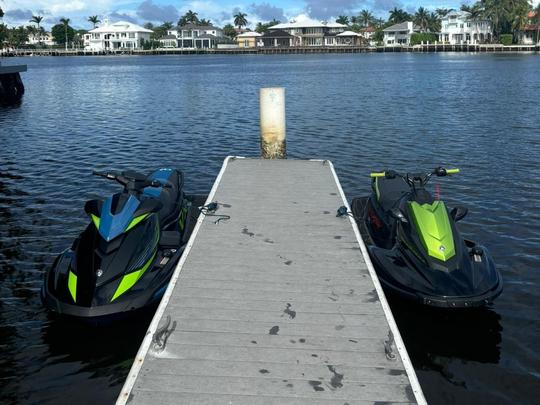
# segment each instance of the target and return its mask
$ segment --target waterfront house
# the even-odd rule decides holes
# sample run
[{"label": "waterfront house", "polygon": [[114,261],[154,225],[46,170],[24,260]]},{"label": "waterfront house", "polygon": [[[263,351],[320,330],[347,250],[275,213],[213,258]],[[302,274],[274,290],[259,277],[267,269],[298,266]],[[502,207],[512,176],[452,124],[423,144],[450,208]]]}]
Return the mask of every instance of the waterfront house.
[{"label": "waterfront house", "polygon": [[201,49],[216,48],[218,43],[222,41],[224,37],[223,31],[221,28],[211,25],[204,25],[189,23],[182,26],[178,26],[176,30],[172,30],[168,31],[168,35],[176,35],[177,47],[183,49]]},{"label": "waterfront house", "polygon": [[88,32],[89,36],[84,38],[85,44],[85,49],[100,51],[115,50],[123,49],[128,50],[138,49],[142,47],[143,41],[149,41],[153,31],[129,22],[121,21],[110,24],[106,21],[104,25],[97,28],[93,29]]},{"label": "waterfront house", "polygon": [[236,36],[236,42],[240,48],[252,48],[264,45],[260,37],[262,37],[262,34],[253,31],[249,31],[243,33]]},{"label": "waterfront house", "polygon": [[367,27],[360,29],[360,34],[370,46],[375,46],[376,44],[376,40],[375,42],[374,37],[376,30],[374,27],[370,26],[371,27]]},{"label": "waterfront house", "polygon": [[163,48],[177,48],[178,46],[177,39],[177,35],[175,30],[170,30],[167,35],[164,36],[159,39],[160,45]]},{"label": "waterfront house", "polygon": [[470,13],[465,11],[450,11],[441,21],[441,31],[439,34],[439,41],[443,43],[454,45],[467,44],[479,44],[491,42],[493,35],[492,23],[486,19],[472,19]]},{"label": "waterfront house", "polygon": [[264,47],[289,47],[294,45],[295,37],[287,32],[282,30],[270,30],[265,33],[260,37],[260,41],[262,41]]},{"label": "waterfront house", "polygon": [[302,21],[277,24],[269,28],[269,33],[281,31],[290,34],[293,38],[292,46],[323,46],[337,41],[331,38],[345,31],[347,26],[343,24],[332,22],[321,22],[309,19]]},{"label": "waterfront house", "polygon": [[358,46],[364,43],[362,36],[358,33],[350,31],[346,31],[339,33],[335,34],[333,33],[329,33],[325,34],[324,41],[324,46]]},{"label": "waterfront house", "polygon": [[384,46],[406,45],[410,45],[411,34],[420,32],[420,27],[414,25],[413,22],[407,21],[409,22],[404,22],[393,25],[383,30],[384,40]]},{"label": "waterfront house", "polygon": [[534,10],[527,13],[527,23],[521,30],[517,31],[517,36],[519,44],[528,45],[532,45],[536,43],[540,44],[540,35],[539,26],[536,22],[536,18],[537,14]]},{"label": "waterfront house", "polygon": [[27,45],[31,45],[38,46],[36,45],[45,46],[52,46],[56,45],[56,43],[51,33],[49,32],[41,32],[43,33],[30,34],[28,37],[28,41],[26,43]]}]

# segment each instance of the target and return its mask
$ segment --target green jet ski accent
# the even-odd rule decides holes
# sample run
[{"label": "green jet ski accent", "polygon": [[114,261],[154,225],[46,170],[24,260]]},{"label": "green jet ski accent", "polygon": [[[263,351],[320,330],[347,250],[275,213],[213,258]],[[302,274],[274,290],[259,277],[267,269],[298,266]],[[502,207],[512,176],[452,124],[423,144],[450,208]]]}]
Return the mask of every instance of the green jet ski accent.
[{"label": "green jet ski accent", "polygon": [[77,275],[76,275],[71,271],[69,271],[68,280],[68,288],[74,302],[76,302],[77,281]]},{"label": "green jet ski accent", "polygon": [[[144,214],[134,218],[129,224],[125,230],[124,232],[127,232],[141,222],[147,218],[150,214]],[[97,216],[93,214],[90,214],[92,220],[97,229],[99,229],[100,225],[100,217]]]},{"label": "green jet ski accent", "polygon": [[100,226],[100,217],[97,216],[93,214],[90,214],[92,221],[96,227],[98,230]]},{"label": "green jet ski accent", "polygon": [[127,232],[145,219],[151,214],[144,214],[134,218],[129,224],[125,231],[126,232]]},{"label": "green jet ski accent", "polygon": [[455,250],[452,231],[450,224],[446,207],[442,201],[436,201],[431,204],[426,204],[420,205],[415,200],[409,203],[411,215],[414,219],[415,225],[423,245],[430,256],[442,261],[446,261],[455,255]]},{"label": "green jet ski accent", "polygon": [[148,261],[145,263],[143,267],[138,270],[128,274],[123,277],[116,291],[111,300],[112,302],[127,291],[132,288],[145,272],[153,261],[156,255],[157,251],[155,251]]}]

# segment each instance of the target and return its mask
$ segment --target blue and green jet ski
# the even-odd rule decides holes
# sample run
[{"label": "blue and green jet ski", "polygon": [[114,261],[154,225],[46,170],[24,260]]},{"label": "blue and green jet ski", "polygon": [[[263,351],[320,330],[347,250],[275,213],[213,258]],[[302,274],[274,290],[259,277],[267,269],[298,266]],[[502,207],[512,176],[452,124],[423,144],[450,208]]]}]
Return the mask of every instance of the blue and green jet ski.
[{"label": "blue and green jet ski", "polygon": [[502,292],[503,282],[487,248],[462,237],[456,225],[469,211],[463,207],[447,208],[444,202],[436,199],[426,190],[426,186],[433,175],[441,177],[458,173],[459,169],[447,169],[439,167],[427,173],[408,173],[404,175],[391,170],[372,174],[372,194],[368,197],[354,198],[351,205],[353,215],[358,225],[381,283],[387,292],[426,305],[438,307],[459,308],[483,306],[492,302]]},{"label": "blue and green jet ski", "polygon": [[54,313],[80,318],[94,323],[119,318],[140,309],[151,307],[159,302],[166,289],[177,262],[183,251],[188,234],[190,215],[190,203],[183,191],[183,173],[175,169],[160,169],[147,176],[134,171],[114,172],[93,172],[98,176],[115,181],[123,186],[123,190],[103,200],[91,200],[86,203],[85,210],[90,220],[89,226],[76,238],[71,247],[59,255],[46,275],[41,295],[44,305]]}]

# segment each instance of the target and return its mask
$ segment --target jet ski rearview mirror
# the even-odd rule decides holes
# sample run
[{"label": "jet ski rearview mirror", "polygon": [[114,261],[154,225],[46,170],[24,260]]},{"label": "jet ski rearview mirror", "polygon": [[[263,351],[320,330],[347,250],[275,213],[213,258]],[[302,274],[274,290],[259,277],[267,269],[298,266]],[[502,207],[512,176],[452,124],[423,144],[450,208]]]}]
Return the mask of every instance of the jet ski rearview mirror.
[{"label": "jet ski rearview mirror", "polygon": [[467,215],[468,211],[469,210],[465,207],[461,206],[456,206],[451,210],[450,214],[456,223],[462,219]]},{"label": "jet ski rearview mirror", "polygon": [[391,210],[391,215],[395,218],[404,223],[406,223],[408,222],[406,218],[401,210],[397,208],[395,208]]}]

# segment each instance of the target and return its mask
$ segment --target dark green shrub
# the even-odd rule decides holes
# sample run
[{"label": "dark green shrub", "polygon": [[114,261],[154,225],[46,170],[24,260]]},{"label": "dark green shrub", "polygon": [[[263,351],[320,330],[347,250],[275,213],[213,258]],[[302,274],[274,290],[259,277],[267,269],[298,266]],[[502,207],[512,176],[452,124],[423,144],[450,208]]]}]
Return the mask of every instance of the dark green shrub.
[{"label": "dark green shrub", "polygon": [[509,45],[511,45],[513,41],[513,35],[511,34],[501,34],[500,37],[500,43],[506,46]]},{"label": "dark green shrub", "polygon": [[431,33],[412,33],[410,41],[410,45],[415,45],[420,44],[423,42],[424,44],[428,43],[428,42],[432,44],[438,41],[438,35]]}]

